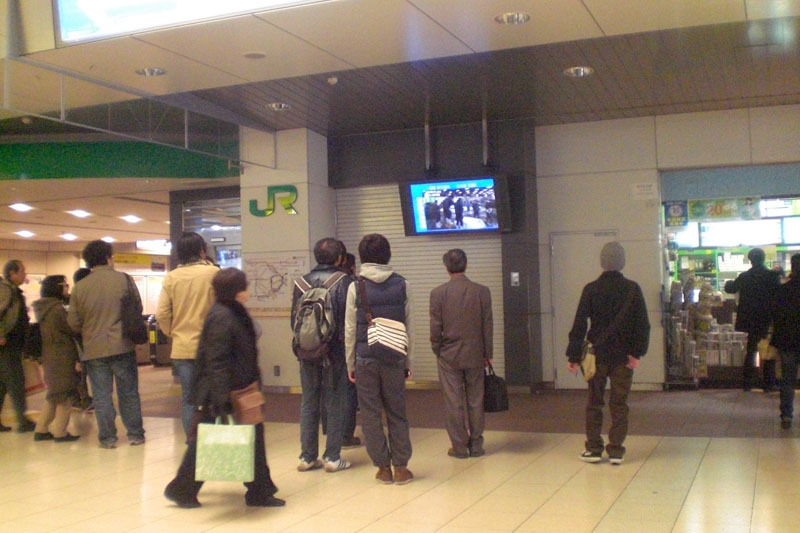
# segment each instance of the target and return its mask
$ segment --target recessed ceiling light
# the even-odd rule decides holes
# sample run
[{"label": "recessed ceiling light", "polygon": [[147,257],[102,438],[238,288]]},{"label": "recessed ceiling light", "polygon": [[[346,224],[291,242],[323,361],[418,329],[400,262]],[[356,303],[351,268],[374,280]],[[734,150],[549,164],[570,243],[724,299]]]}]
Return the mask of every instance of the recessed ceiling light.
[{"label": "recessed ceiling light", "polygon": [[166,74],[166,70],[162,68],[156,67],[147,67],[145,68],[137,69],[135,73],[142,76],[149,77],[162,76]]},{"label": "recessed ceiling light", "polygon": [[60,237],[65,240],[72,241],[77,239],[78,238],[76,235],[69,233],[63,233],[65,234],[61,234]]},{"label": "recessed ceiling light", "polygon": [[244,54],[244,57],[248,59],[262,59],[266,57],[266,54],[262,52],[255,51],[253,52],[248,52]]},{"label": "recessed ceiling light", "polygon": [[21,230],[14,233],[17,235],[25,238],[29,238],[35,235],[34,233],[27,230]]},{"label": "recessed ceiling light", "polygon": [[24,116],[20,119],[23,124],[28,125],[32,124],[33,121],[32,118],[27,116]]},{"label": "recessed ceiling light", "polygon": [[292,108],[291,107],[290,105],[282,102],[272,102],[274,103],[269,103],[268,106],[271,110],[278,112],[286,111]]},{"label": "recessed ceiling light", "polygon": [[589,66],[575,66],[567,68],[563,72],[563,74],[568,77],[575,78],[582,78],[590,76],[594,73],[594,69]]},{"label": "recessed ceiling light", "polygon": [[27,212],[33,209],[33,207],[23,203],[17,203],[9,205],[9,207],[19,212]]},{"label": "recessed ceiling light", "polygon": [[338,77],[336,76],[329,76],[326,80],[329,85],[336,85],[338,82]]},{"label": "recessed ceiling light", "polygon": [[516,25],[523,24],[529,22],[531,18],[530,14],[523,12],[507,12],[498,15],[494,17],[495,22],[501,24]]},{"label": "recessed ceiling light", "polygon": [[137,215],[132,215],[127,215],[120,217],[123,221],[124,220],[129,223],[137,223],[141,221],[142,219],[136,216]]},{"label": "recessed ceiling light", "polygon": [[116,241],[117,240],[110,236],[106,236],[102,238],[101,239],[101,240],[108,243],[112,243]]},{"label": "recessed ceiling light", "polygon": [[89,216],[92,214],[84,210],[78,209],[75,210],[67,211],[67,213],[71,214],[76,217],[80,218],[84,218]]}]

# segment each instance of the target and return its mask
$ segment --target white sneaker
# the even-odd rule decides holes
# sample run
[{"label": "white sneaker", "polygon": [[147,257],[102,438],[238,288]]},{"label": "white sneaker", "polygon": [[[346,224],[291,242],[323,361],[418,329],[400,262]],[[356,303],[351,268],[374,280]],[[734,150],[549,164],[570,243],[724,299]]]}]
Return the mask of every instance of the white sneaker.
[{"label": "white sneaker", "polygon": [[609,457],[609,460],[610,464],[615,465],[619,465],[623,463],[623,457]]},{"label": "white sneaker", "polygon": [[330,473],[339,471],[344,470],[350,467],[351,463],[341,458],[335,461],[330,461],[326,460],[324,463],[324,468],[326,472]]},{"label": "white sneaker", "polygon": [[301,459],[297,467],[297,471],[303,472],[319,468],[323,466],[322,460],[316,459],[310,462],[304,461],[306,460]]}]

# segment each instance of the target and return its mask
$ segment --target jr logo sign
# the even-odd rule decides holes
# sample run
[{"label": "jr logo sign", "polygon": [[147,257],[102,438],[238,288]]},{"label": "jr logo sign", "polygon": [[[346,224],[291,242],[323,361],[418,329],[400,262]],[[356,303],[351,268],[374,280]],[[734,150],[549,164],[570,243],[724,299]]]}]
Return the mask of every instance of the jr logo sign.
[{"label": "jr logo sign", "polygon": [[258,209],[258,200],[252,198],[249,203],[249,210],[252,215],[258,217],[266,217],[272,215],[275,210],[275,201],[276,199],[288,214],[296,216],[297,212],[293,205],[296,200],[298,195],[296,187],[292,185],[282,185],[280,186],[271,186],[267,188],[267,204],[266,209]]}]

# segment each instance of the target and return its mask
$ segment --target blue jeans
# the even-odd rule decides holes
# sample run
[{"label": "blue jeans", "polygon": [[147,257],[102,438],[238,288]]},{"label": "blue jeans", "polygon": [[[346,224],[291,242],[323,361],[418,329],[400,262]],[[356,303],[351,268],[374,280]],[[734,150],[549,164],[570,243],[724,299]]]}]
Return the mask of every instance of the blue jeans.
[{"label": "blue jeans", "polygon": [[191,389],[196,367],[195,359],[172,359],[172,374],[178,377],[181,387],[181,395],[182,399],[181,410],[181,419],[183,428],[186,436],[188,437],[191,427],[193,417],[196,407],[191,400]]},{"label": "blue jeans", "polygon": [[781,361],[782,378],[780,384],[780,415],[782,419],[791,419],[793,416],[793,407],[795,392],[797,381],[798,359],[800,359],[800,353],[792,352],[786,352],[782,350],[779,353]]},{"label": "blue jeans", "polygon": [[343,435],[347,393],[347,381],[346,363],[343,357],[333,356],[329,366],[304,361],[300,363],[300,372],[302,391],[300,424],[301,430],[301,461],[312,462],[318,458],[319,450],[320,396],[323,395],[327,414],[327,438],[323,459],[327,461],[339,461]]},{"label": "blue jeans", "polygon": [[115,423],[116,413],[112,399],[113,386],[116,381],[118,403],[122,421],[126,428],[128,438],[144,438],[140,399],[138,389],[138,369],[134,351],[85,361],[92,387],[100,442],[106,444],[111,444],[117,442],[117,431]]}]

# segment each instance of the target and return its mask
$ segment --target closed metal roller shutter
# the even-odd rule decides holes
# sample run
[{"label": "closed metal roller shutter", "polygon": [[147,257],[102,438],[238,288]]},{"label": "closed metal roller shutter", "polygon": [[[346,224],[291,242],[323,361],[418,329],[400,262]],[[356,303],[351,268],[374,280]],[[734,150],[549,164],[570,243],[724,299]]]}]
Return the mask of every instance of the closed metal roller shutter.
[{"label": "closed metal roller shutter", "polygon": [[409,282],[413,307],[411,338],[414,376],[415,381],[438,381],[435,357],[431,351],[429,337],[429,294],[432,289],[449,280],[440,257],[451,248],[462,248],[468,256],[467,276],[472,280],[491,288],[494,325],[494,369],[500,375],[504,375],[503,298],[501,255],[501,238],[497,233],[405,237],[397,185],[381,185],[337,190],[337,236],[356,257],[358,271],[359,262],[357,248],[361,238],[368,233],[380,233],[390,241],[392,252],[391,264],[395,271],[405,277]]}]

